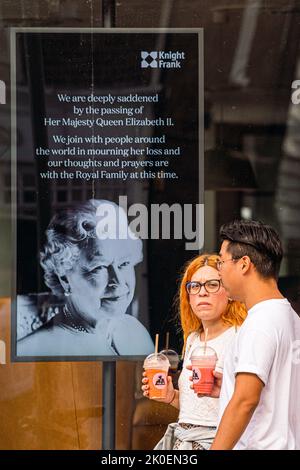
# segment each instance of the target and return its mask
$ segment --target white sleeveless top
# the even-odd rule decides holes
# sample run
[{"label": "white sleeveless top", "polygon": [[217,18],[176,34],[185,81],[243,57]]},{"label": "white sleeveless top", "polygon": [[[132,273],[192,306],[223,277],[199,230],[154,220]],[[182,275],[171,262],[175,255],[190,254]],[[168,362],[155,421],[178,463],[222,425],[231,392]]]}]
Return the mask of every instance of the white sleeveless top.
[{"label": "white sleeveless top", "polygon": [[[190,387],[191,383],[189,379],[191,375],[191,371],[186,369],[186,365],[191,364],[190,358],[195,348],[199,346],[203,346],[204,342],[200,341],[200,335],[196,332],[192,332],[187,339],[186,350],[184,358],[183,368],[178,381],[179,387],[179,399],[180,409],[178,423],[186,423],[204,426],[217,426],[218,416],[219,402],[218,398],[203,397],[199,398],[195,392]],[[207,346],[211,347],[216,351],[218,359],[215,371],[222,372],[225,355],[235,337],[236,331],[235,327],[231,327],[214,339],[207,341]]]}]

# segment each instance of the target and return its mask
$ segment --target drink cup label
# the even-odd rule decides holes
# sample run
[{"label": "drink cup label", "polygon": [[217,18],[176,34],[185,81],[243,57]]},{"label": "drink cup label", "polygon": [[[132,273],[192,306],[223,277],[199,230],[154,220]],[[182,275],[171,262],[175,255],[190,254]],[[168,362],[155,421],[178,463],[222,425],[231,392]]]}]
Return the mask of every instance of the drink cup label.
[{"label": "drink cup label", "polygon": [[161,372],[159,372],[154,375],[152,380],[153,384],[156,389],[164,389],[166,386],[167,382],[166,378],[166,374]]},{"label": "drink cup label", "polygon": [[196,384],[201,381],[201,374],[202,376],[200,369],[196,367],[194,368],[193,369],[193,373],[192,375],[193,383]]}]

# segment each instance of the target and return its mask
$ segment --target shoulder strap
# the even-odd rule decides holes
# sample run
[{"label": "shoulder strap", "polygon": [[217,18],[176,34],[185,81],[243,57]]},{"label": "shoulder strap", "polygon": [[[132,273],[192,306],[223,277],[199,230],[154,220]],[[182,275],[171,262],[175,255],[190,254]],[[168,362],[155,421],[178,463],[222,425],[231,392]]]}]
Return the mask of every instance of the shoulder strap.
[{"label": "shoulder strap", "polygon": [[191,333],[190,334],[187,339],[186,349],[185,354],[185,356],[186,358],[191,348],[194,343],[194,342],[198,336],[198,332],[195,331]]}]

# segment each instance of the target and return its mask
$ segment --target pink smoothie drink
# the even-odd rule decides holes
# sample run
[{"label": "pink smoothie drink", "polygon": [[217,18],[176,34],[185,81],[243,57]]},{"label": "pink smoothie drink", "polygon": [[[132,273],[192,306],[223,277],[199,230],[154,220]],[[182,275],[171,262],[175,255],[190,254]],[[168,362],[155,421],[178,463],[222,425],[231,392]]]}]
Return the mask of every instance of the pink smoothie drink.
[{"label": "pink smoothie drink", "polygon": [[204,347],[200,346],[194,350],[191,358],[193,378],[193,382],[194,392],[207,395],[211,394],[214,382],[214,377],[213,372],[215,368],[216,364],[217,358],[216,352],[212,348],[208,347]]}]

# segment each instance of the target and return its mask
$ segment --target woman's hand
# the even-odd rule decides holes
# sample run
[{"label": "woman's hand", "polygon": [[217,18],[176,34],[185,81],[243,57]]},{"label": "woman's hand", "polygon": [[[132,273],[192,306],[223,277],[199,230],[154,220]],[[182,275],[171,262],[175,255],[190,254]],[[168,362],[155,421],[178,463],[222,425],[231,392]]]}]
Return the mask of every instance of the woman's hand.
[{"label": "woman's hand", "polygon": [[[222,384],[223,374],[219,372],[213,371],[214,379],[214,383],[213,387],[212,392],[208,395],[197,393],[198,398],[199,397],[205,397],[203,396],[214,398],[219,398]],[[185,366],[188,370],[192,370],[192,366],[190,365]],[[191,375],[189,379],[192,383],[193,381],[193,379]],[[190,386],[191,389],[193,389],[193,383]]]},{"label": "woman's hand", "polygon": [[[176,392],[175,391],[172,380],[171,376],[167,376],[167,389],[166,398],[153,398],[153,400],[169,404],[172,402],[175,397]],[[146,372],[143,372],[142,386],[141,388],[145,397],[149,398],[149,386],[148,384],[149,380],[146,375]]]}]

